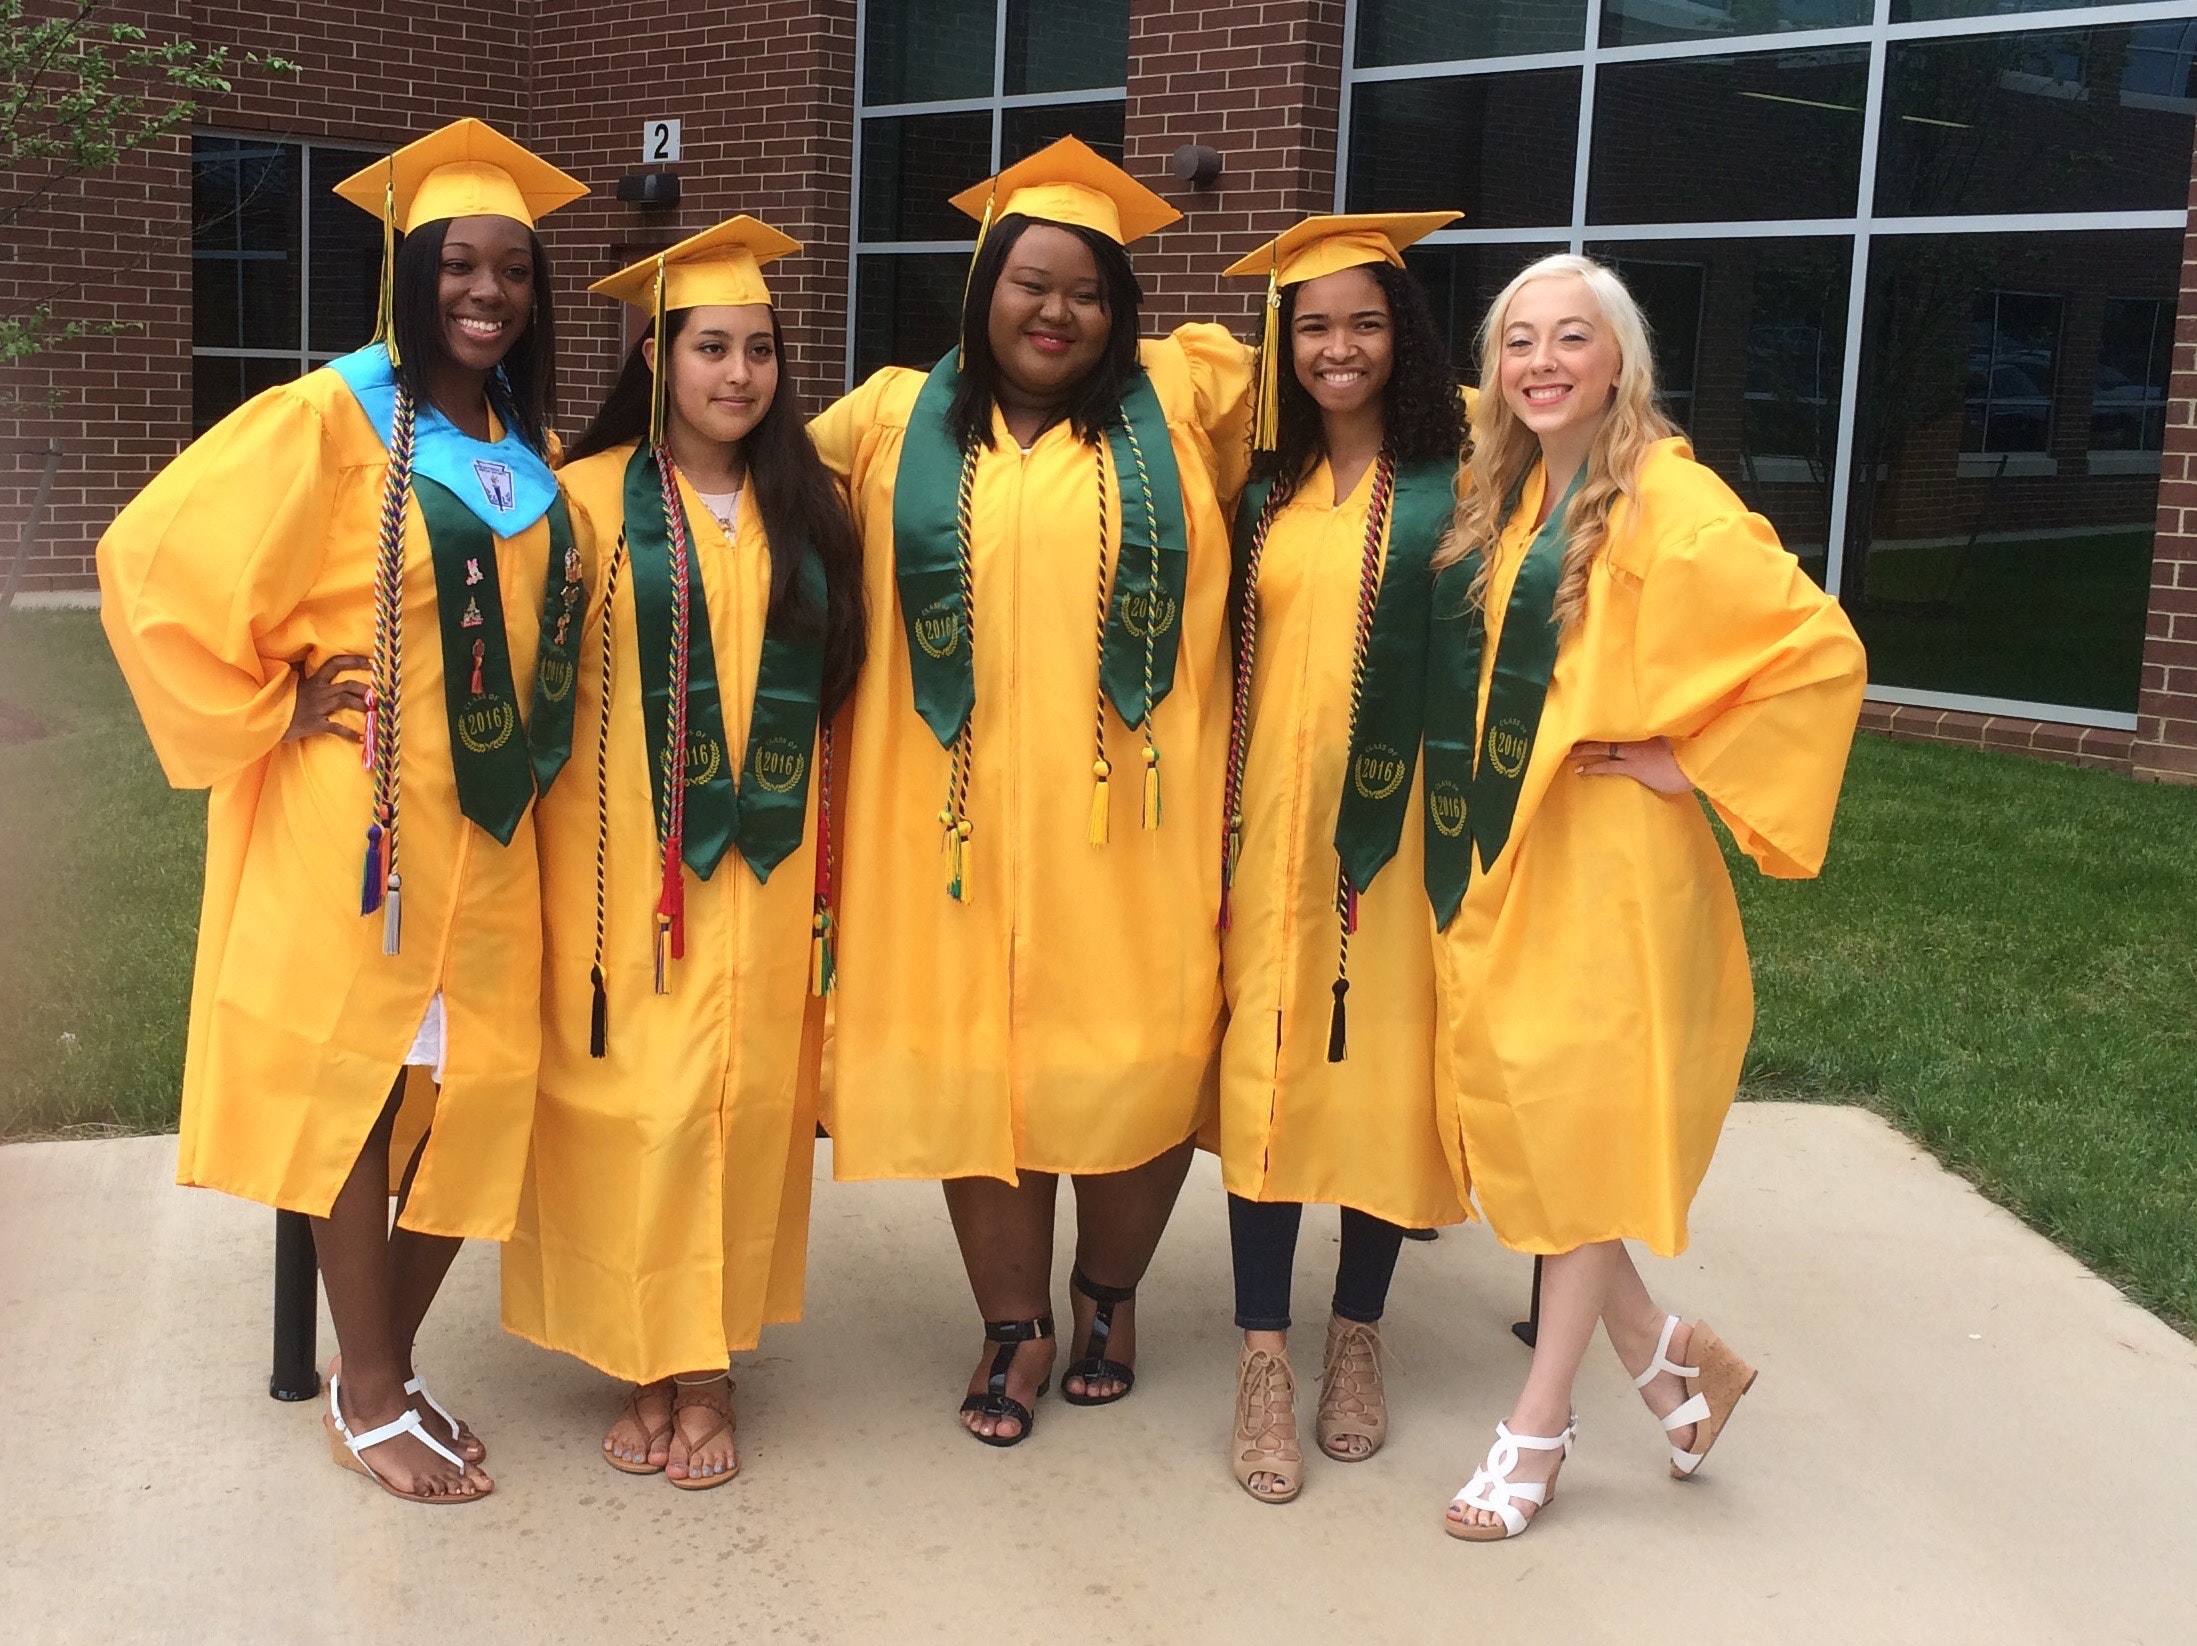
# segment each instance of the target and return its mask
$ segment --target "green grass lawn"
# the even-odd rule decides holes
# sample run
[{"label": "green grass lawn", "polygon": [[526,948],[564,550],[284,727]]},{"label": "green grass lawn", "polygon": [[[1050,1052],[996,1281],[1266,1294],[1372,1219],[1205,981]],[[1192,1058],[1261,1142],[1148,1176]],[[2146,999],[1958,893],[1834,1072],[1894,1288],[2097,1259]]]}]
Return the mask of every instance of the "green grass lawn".
[{"label": "green grass lawn", "polygon": [[[2007,757],[1864,739],[1857,747],[1828,870],[1820,882],[1768,882],[1743,863],[1736,870],[1759,982],[1758,1035],[1747,1069],[1750,1095],[1868,1103],[1960,1172],[2185,1331],[2197,1323],[2197,794]],[[203,837],[203,797],[165,788],[92,614],[15,612],[0,625],[0,970],[0,1137],[47,1134],[76,1126],[158,1129],[173,1124]],[[24,712],[51,732],[21,741]]]},{"label": "green grass lawn", "polygon": [[1854,753],[1827,871],[1818,882],[1775,882],[1736,868],[1758,983],[1758,1030],[1747,1068],[1751,1095],[1866,1101],[1984,1190],[2186,1331],[2197,1326],[2197,793],[2011,757],[1861,738]]},{"label": "green grass lawn", "polygon": [[205,796],[166,787],[93,612],[16,611],[0,619],[0,1055],[0,1138],[94,1127],[155,1130],[174,1124],[203,852]]}]

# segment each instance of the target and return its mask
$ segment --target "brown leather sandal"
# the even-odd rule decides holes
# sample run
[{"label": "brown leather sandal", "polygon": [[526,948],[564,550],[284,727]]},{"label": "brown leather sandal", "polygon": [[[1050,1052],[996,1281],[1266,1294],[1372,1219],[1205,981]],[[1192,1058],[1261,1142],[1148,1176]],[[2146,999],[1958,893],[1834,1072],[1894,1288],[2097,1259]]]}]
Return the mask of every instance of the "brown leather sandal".
[{"label": "brown leather sandal", "polygon": [[[1233,1472],[1241,1487],[1259,1502],[1280,1504],[1292,1500],[1301,1489],[1303,1458],[1296,1425],[1294,1376],[1287,1355],[1245,1347],[1240,1358],[1231,1457]],[[1254,1476],[1270,1477],[1264,1489],[1253,1486]]]},{"label": "brown leather sandal", "polygon": [[[652,1455],[660,1450],[668,1452],[668,1444],[673,1431],[673,1425],[668,1411],[661,1427],[651,1427],[641,1410],[641,1398],[646,1391],[660,1385],[651,1384],[646,1386],[636,1385],[629,1389],[623,1418],[629,1419],[644,1438],[646,1453]],[[665,1464],[619,1458],[608,1450],[608,1439],[606,1435],[604,1461],[616,1470],[631,1475],[643,1476],[663,1473]]]},{"label": "brown leather sandal", "polygon": [[[1369,1459],[1385,1442],[1388,1420],[1380,1361],[1382,1345],[1377,1326],[1331,1316],[1323,1357],[1322,1384],[1316,1420],[1316,1437],[1322,1452],[1336,1461],[1353,1462]],[[1343,1443],[1354,1438],[1367,1442],[1363,1450],[1351,1450]]]},{"label": "brown leather sandal", "polygon": [[[713,1421],[701,1435],[686,1439],[689,1455],[713,1442],[719,1435],[730,1435],[736,1427],[732,1400],[736,1387],[729,1371],[694,1383],[674,1378],[674,1397],[672,1411],[672,1428],[677,1432],[679,1413],[698,1408],[712,1413]],[[712,1489],[733,1480],[740,1470],[736,1452],[728,1469],[705,1476],[666,1477],[673,1487],[691,1491]],[[720,1397],[714,1391],[721,1382],[725,1391]]]}]

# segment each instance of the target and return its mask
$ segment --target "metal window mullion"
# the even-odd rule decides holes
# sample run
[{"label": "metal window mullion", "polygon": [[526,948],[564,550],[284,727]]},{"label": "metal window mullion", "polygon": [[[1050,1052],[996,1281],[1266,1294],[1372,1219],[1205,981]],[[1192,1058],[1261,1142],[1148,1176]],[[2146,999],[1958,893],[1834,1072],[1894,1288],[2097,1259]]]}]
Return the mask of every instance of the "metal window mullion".
[{"label": "metal window mullion", "polygon": [[851,390],[854,384],[861,218],[861,179],[863,140],[866,40],[868,0],[858,0],[855,16],[852,149],[850,167],[850,210],[842,389]]},{"label": "metal window mullion", "polygon": [[1587,0],[1584,21],[1584,49],[1580,58],[1580,78],[1569,248],[1575,255],[1583,250],[1594,131],[1594,109],[1602,0]]},{"label": "metal window mullion", "polygon": [[1344,21],[1338,112],[1337,148],[1333,208],[1338,214],[1346,210],[1351,143],[1350,136],[1354,97],[1356,37],[1361,0],[1347,0]]},{"label": "metal window mullion", "polygon": [[2142,3],[2092,7],[2073,6],[2059,11],[1994,13],[1975,17],[1894,23],[1881,7],[1875,30],[1881,38],[1896,41],[2032,32],[2069,32],[2149,22],[2192,20],[2189,0],[2146,0]]},{"label": "metal window mullion", "polygon": [[2080,725],[2119,730],[2136,730],[2137,716],[2126,712],[1971,694],[1869,683],[1865,697],[1875,702],[2040,720],[2048,723]]},{"label": "metal window mullion", "polygon": [[1830,47],[1868,44],[1878,36],[1873,23],[1845,27],[1786,31],[1599,48],[1598,55],[1603,62],[1620,63],[1711,57],[1736,57],[1816,50]]},{"label": "metal window mullion", "polygon": [[[1859,423],[1859,401],[1875,181],[1879,155],[1890,44],[1880,36],[1870,47],[1850,266],[1848,302],[1842,359],[1839,420],[1832,457],[1832,480],[1826,532],[1825,591],[1836,599],[1842,588],[1856,436]],[[1888,18],[1892,0],[1877,0],[1876,25],[1880,33]]]},{"label": "metal window mullion", "polygon": [[1003,116],[1001,107],[1004,96],[1004,62],[1007,38],[1009,0],[996,0],[995,12],[994,71],[992,79],[990,115],[990,175],[996,176],[1001,169]]},{"label": "metal window mullion", "polygon": [[[1346,71],[1346,79],[1369,83],[1430,78],[1454,78],[1572,67],[1581,64],[1586,53],[1578,49],[1560,51],[1514,54],[1502,56],[1446,60],[1438,62],[1395,65]],[[1595,11],[1590,4],[1590,27]]]},{"label": "metal window mullion", "polygon": [[310,202],[314,179],[314,144],[300,144],[299,243],[300,314],[297,357],[300,377],[311,371],[311,221]]}]

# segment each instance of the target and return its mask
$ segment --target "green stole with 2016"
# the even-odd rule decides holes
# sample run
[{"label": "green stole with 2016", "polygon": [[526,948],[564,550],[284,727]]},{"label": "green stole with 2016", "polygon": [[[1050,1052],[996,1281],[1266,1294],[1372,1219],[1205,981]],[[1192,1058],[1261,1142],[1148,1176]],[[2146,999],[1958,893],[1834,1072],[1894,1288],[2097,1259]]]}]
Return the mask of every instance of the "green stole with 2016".
[{"label": "green stole with 2016", "polygon": [[[1147,373],[1139,368],[1123,393],[1120,414],[1105,432],[1123,524],[1100,661],[1102,686],[1126,725],[1140,725],[1172,688],[1187,569],[1187,533],[1176,463],[1163,410]],[[910,415],[895,480],[894,515],[895,574],[909,646],[914,706],[942,745],[950,745],[966,724],[975,702],[975,678],[963,604],[959,483],[965,459],[946,422],[958,380],[957,352],[949,352],[929,374]]]},{"label": "green stole with 2016", "polygon": [[563,496],[548,507],[550,574],[545,581],[535,680],[523,728],[517,707],[493,536],[476,515],[440,483],[415,472],[412,489],[427,530],[436,591],[453,770],[461,813],[507,846],[536,791],[546,793],[569,757],[574,711],[573,692],[584,580]]},{"label": "green stole with 2016", "polygon": [[[1455,460],[1446,458],[1403,465],[1397,469],[1387,531],[1388,543],[1374,609],[1356,718],[1353,724],[1334,845],[1350,883],[1362,893],[1398,848],[1424,725],[1433,556],[1454,513]],[[1248,486],[1239,505],[1235,535],[1237,564],[1248,563],[1249,541],[1273,482]]]},{"label": "green stole with 2016", "polygon": [[1514,581],[1492,669],[1483,733],[1477,736],[1479,680],[1486,638],[1486,616],[1469,598],[1480,557],[1475,552],[1444,569],[1435,580],[1425,743],[1425,884],[1437,924],[1446,929],[1468,890],[1476,853],[1482,870],[1493,864],[1509,838],[1524,777],[1532,755],[1561,637],[1553,612],[1566,544],[1568,511],[1585,475],[1583,465],[1532,540]]},{"label": "green stole with 2016", "polygon": [[[767,621],[738,787],[726,762],[724,720],[702,577],[693,555],[691,527],[681,512],[682,537],[689,546],[687,577],[689,597],[686,783],[683,859],[699,878],[707,879],[734,844],[760,882],[801,844],[821,695],[825,580],[819,556],[804,548],[796,576],[809,621],[797,633],[784,621]],[[624,476],[624,523],[632,583],[653,811],[660,830],[665,814],[663,748],[670,716],[670,655],[673,625],[673,544],[655,455],[644,441],[635,449]]]}]

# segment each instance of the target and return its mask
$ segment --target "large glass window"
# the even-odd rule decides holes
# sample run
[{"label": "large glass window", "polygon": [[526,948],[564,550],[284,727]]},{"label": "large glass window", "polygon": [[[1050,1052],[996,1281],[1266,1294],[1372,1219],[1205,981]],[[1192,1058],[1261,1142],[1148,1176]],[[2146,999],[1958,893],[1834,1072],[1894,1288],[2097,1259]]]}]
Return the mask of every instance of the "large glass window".
[{"label": "large glass window", "polygon": [[929,366],[953,343],[975,224],[949,203],[951,195],[1064,136],[1073,134],[1118,163],[1124,154],[1129,0],[863,0],[857,151],[856,230],[851,269],[850,372],[856,378],[886,364]]},{"label": "large glass window", "polygon": [[1546,4],[1350,0],[1337,204],[1343,209],[1462,209],[1466,217],[1411,251],[1461,370],[1473,376],[1472,340],[1493,294],[1529,260],[1558,247],[1589,251],[1619,269],[1649,319],[1662,405],[1696,450],[1849,608],[1872,648],[1871,693],[1881,699],[2133,728],[2197,122],[2197,5],[2098,8],[2077,0],[1678,0],[1546,0]]},{"label": "large glass window", "polygon": [[1861,396],[1843,596],[1870,649],[1873,680],[1896,688],[2134,713],[2152,554],[2166,366],[2153,328],[2173,311],[2182,258],[2182,233],[2165,231],[1905,236],[1878,240],[1870,257]]},{"label": "large glass window", "polygon": [[381,252],[379,223],[331,194],[332,185],[375,158],[369,152],[197,133],[192,141],[193,432],[202,432],[252,395],[365,343],[373,328]]},{"label": "large glass window", "polygon": [[1855,212],[1868,68],[1867,46],[1842,46],[1814,50],[1612,63],[1598,70],[1587,219],[1599,223],[1844,218]]}]

